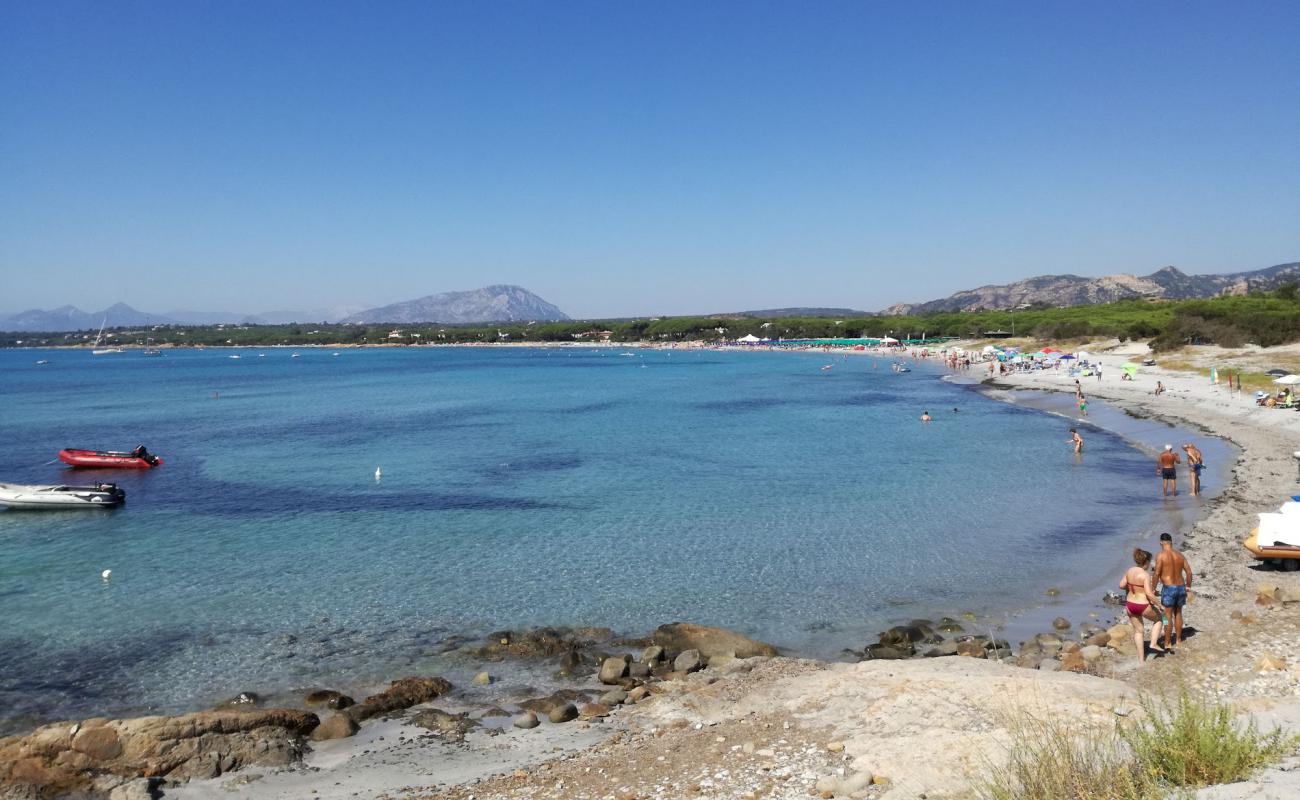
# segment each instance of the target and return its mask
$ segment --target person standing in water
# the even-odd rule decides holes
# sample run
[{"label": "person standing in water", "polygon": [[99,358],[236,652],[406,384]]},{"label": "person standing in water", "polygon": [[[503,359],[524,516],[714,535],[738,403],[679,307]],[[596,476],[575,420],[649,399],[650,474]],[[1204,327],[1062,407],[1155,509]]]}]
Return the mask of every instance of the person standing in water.
[{"label": "person standing in water", "polygon": [[1173,450],[1172,445],[1166,444],[1162,453],[1157,458],[1157,474],[1162,480],[1162,490],[1164,496],[1177,495],[1177,489],[1176,485],[1177,477],[1176,465],[1181,463],[1181,459]]},{"label": "person standing in water", "polygon": [[1069,431],[1071,435],[1070,442],[1073,446],[1075,454],[1081,454],[1083,448],[1084,440],[1078,432],[1076,428],[1071,428]]},{"label": "person standing in water", "polygon": [[1172,547],[1172,535],[1166,532],[1159,537],[1161,550],[1155,560],[1155,576],[1162,586],[1160,598],[1161,604],[1167,612],[1167,623],[1165,629],[1164,646],[1167,651],[1176,644],[1181,645],[1183,624],[1182,611],[1192,584],[1193,574],[1191,567],[1184,555]]},{"label": "person standing in water", "polygon": [[1187,457],[1187,463],[1189,467],[1192,492],[1193,496],[1199,496],[1201,491],[1201,474],[1204,468],[1203,456],[1197,447],[1190,442],[1185,444],[1182,448]]},{"label": "person standing in water", "polygon": [[1140,664],[1146,662],[1146,643],[1144,639],[1144,619],[1154,622],[1150,638],[1150,650],[1163,654],[1163,650],[1157,646],[1163,626],[1162,619],[1163,609],[1152,588],[1153,578],[1146,570],[1151,560],[1151,553],[1140,548],[1134,550],[1133,555],[1135,566],[1128,569],[1118,585],[1127,592],[1125,606],[1133,632],[1137,655]]},{"label": "person standing in water", "polygon": [[927,423],[932,419],[928,411],[923,411],[920,420]]}]

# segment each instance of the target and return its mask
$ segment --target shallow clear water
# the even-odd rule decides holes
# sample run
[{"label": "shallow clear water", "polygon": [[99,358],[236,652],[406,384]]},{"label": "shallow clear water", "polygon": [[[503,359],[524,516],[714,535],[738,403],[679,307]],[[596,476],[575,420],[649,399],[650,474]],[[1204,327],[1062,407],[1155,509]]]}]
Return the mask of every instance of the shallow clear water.
[{"label": "shallow clear water", "polygon": [[[129,500],[119,511],[0,513],[0,729],[43,719],[186,709],[244,689],[273,692],[330,680],[351,685],[438,666],[438,646],[447,636],[534,624],[597,624],[635,635],[677,618],[731,627],[810,654],[833,653],[902,614],[1034,606],[1048,584],[1091,590],[1153,505],[1150,459],[1113,435],[1091,430],[1084,460],[1068,452],[1065,420],[952,385],[927,368],[896,375],[882,359],[828,355],[649,351],[421,348],[385,350],[300,351],[169,351],[164,358],[57,351],[0,351],[0,482],[117,481]],[[47,461],[63,446],[128,449],[141,441],[167,460],[147,473],[69,472]]]}]

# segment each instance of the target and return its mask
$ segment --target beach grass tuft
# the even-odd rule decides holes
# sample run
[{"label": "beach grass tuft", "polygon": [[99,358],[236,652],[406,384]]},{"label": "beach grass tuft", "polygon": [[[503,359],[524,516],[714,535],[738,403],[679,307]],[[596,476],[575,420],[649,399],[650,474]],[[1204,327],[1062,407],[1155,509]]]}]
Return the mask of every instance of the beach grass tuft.
[{"label": "beach grass tuft", "polygon": [[1262,767],[1280,760],[1300,747],[1300,737],[1288,736],[1279,729],[1262,733],[1254,723],[1238,724],[1229,706],[1211,701],[1194,699],[1184,690],[1174,699],[1143,698],[1144,714],[1129,725],[1087,729],[1058,720],[1044,720],[1022,711],[1009,726],[1011,739],[1005,764],[990,764],[976,788],[981,800],[1150,800],[1187,797],[1196,787],[1245,780]]},{"label": "beach grass tuft", "polygon": [[1166,795],[1159,781],[1135,759],[1114,730],[1081,731],[1075,726],[1022,714],[1011,725],[1011,742],[1006,763],[988,767],[985,777],[976,787],[978,796],[984,800],[1158,800]]},{"label": "beach grass tuft", "polygon": [[1259,768],[1279,760],[1295,749],[1300,742],[1300,737],[1288,736],[1278,729],[1262,733],[1253,721],[1243,725],[1235,722],[1230,708],[1224,704],[1193,698],[1184,689],[1176,698],[1155,699],[1148,697],[1143,699],[1146,720],[1121,730],[1120,735],[1135,759],[1163,782],[1173,786],[1192,787],[1239,781],[1247,778]]}]

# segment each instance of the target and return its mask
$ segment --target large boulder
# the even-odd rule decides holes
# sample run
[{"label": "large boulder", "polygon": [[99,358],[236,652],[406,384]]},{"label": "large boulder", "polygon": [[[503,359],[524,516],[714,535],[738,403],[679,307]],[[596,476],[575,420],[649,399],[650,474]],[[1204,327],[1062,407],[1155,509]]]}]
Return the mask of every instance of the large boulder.
[{"label": "large boulder", "polygon": [[660,625],[653,635],[653,642],[667,651],[678,652],[695,649],[706,659],[714,656],[731,655],[740,658],[762,656],[771,657],[779,654],[774,646],[728,630],[682,622]]},{"label": "large boulder", "polygon": [[345,713],[358,723],[377,716],[431,701],[451,690],[452,686],[450,682],[440,677],[408,677],[391,682],[389,688],[380,693],[367,697],[361,702],[346,709]]},{"label": "large boulder", "polygon": [[138,778],[161,778],[180,783],[194,778],[211,777],[248,765],[285,766],[301,759],[305,737],[320,724],[317,715],[299,710],[249,708],[213,710],[171,717],[159,716],[120,720],[94,719],[76,723],[67,721],[41,727],[29,735],[0,739],[0,797],[103,796],[105,784],[119,785]]}]

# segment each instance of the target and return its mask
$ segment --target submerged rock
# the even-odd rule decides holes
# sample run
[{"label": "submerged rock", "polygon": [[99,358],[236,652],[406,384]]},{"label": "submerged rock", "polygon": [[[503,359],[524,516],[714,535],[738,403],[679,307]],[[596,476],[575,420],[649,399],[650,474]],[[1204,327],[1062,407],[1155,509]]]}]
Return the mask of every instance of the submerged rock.
[{"label": "submerged rock", "polygon": [[254,707],[260,705],[261,699],[259,695],[253,692],[242,692],[237,695],[218,704],[217,709],[232,709]]},{"label": "submerged rock", "polygon": [[350,697],[334,690],[315,690],[307,694],[304,699],[304,703],[309,706],[323,706],[335,710],[340,710],[355,705],[355,701]]}]

